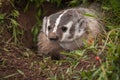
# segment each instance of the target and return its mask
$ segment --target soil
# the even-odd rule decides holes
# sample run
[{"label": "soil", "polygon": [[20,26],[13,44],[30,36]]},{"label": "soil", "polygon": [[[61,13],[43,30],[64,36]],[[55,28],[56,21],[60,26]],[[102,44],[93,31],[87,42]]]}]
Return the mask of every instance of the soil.
[{"label": "soil", "polygon": [[[38,51],[35,51],[29,50],[35,45],[37,44],[33,43],[33,35],[31,34],[31,30],[34,25],[36,24],[36,20],[35,15],[37,11],[34,6],[31,6],[27,12],[25,13],[21,10],[19,9],[20,14],[17,20],[20,25],[19,27],[24,30],[25,33],[24,34],[21,41],[24,45],[15,45],[11,40],[12,35],[5,27],[4,30],[0,35],[0,80],[51,80],[48,78],[52,75],[51,73],[52,71],[53,75],[61,73],[60,70],[62,69],[64,74],[67,75],[65,72],[70,66],[70,63],[66,62],[62,63],[62,65],[55,65],[56,61],[52,60],[48,57],[49,58],[44,58],[37,55],[36,52]],[[94,66],[91,65],[96,65],[96,67],[100,65],[99,61],[96,61],[95,57],[96,55],[92,53],[89,53],[88,55],[88,59],[84,60],[81,59],[79,62],[79,63],[76,68],[76,70],[80,70],[82,69],[87,70]],[[46,2],[43,6],[44,9],[43,10],[47,11],[47,14],[45,14],[46,16],[51,14],[52,13],[56,12],[59,9],[53,9],[53,8],[54,6],[49,4],[48,7],[47,4]],[[9,7],[7,11],[7,14],[13,8]],[[1,11],[6,12],[6,8],[4,11],[4,9]],[[44,8],[45,5],[47,8]],[[8,3],[7,6],[9,6]],[[50,9],[51,7],[52,9]]]},{"label": "soil", "polygon": [[[37,56],[36,53],[26,48],[16,46],[13,44],[6,44],[0,43],[1,47],[0,48],[0,79],[3,80],[49,80],[48,77],[49,79],[51,72],[50,74],[50,70],[53,74],[54,76],[57,72],[57,74],[61,73],[60,71],[62,68],[64,74],[67,75],[66,72],[66,70],[70,67],[70,63],[69,62],[65,62],[60,65],[54,64],[57,62],[53,60],[52,60],[49,58],[46,60],[41,57]],[[95,58],[95,55],[91,53],[91,54],[88,55],[88,59],[84,60],[80,59],[79,63],[76,67],[75,70],[79,70],[83,69],[84,70],[88,70],[92,68],[94,64],[97,68],[100,65],[99,60],[98,62]]]},{"label": "soil", "polygon": [[[40,60],[39,59],[35,54],[35,53],[29,50],[25,50],[25,48],[21,47],[23,48],[18,47],[13,44],[5,44],[7,43],[3,44],[1,42],[0,52],[0,79],[11,80],[37,80],[39,79],[44,80],[44,77],[40,76],[40,69],[39,71],[40,65],[38,63],[34,63],[38,61],[36,60]],[[1,47],[3,47],[5,48],[1,48]]]}]

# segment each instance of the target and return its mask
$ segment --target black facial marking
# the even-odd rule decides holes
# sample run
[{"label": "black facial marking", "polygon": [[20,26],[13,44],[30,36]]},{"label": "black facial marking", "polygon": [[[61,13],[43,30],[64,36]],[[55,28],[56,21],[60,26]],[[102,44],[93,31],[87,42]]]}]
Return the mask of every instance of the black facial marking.
[{"label": "black facial marking", "polygon": [[55,24],[55,23],[57,19],[62,13],[63,12],[60,12],[50,15],[50,24],[53,24],[51,25]]},{"label": "black facial marking", "polygon": [[63,26],[61,27],[63,28],[61,28],[63,32],[66,32],[67,31],[67,27]]},{"label": "black facial marking", "polygon": [[73,17],[71,13],[72,13],[72,11],[68,11],[64,14],[63,15],[61,18],[60,22],[58,26],[61,27],[63,26],[61,25],[65,25],[70,21],[72,21]]},{"label": "black facial marking", "polygon": [[73,38],[75,31],[75,26],[73,25],[70,29],[70,36],[68,37],[69,39]]},{"label": "black facial marking", "polygon": [[80,32],[81,32],[80,28],[79,31]]},{"label": "black facial marking", "polygon": [[52,30],[51,29],[51,26],[48,26],[48,31]]}]

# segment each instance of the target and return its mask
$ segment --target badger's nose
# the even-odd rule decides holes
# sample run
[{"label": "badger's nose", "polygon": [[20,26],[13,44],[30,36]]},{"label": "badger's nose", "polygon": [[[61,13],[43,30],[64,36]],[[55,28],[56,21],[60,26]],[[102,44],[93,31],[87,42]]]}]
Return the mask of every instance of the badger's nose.
[{"label": "badger's nose", "polygon": [[51,33],[49,36],[49,40],[53,41],[57,41],[59,39],[57,35],[55,34],[57,33]]}]

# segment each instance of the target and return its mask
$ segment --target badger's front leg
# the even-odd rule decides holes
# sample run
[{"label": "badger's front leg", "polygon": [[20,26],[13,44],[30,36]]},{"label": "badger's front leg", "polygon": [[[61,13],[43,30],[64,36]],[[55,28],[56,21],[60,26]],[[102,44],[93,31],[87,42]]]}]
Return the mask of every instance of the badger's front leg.
[{"label": "badger's front leg", "polygon": [[51,59],[58,60],[60,59],[60,52],[64,51],[64,50],[57,42],[53,42],[49,40],[43,32],[40,32],[39,36],[38,37],[38,50],[39,54],[48,55],[52,56],[51,57]]}]

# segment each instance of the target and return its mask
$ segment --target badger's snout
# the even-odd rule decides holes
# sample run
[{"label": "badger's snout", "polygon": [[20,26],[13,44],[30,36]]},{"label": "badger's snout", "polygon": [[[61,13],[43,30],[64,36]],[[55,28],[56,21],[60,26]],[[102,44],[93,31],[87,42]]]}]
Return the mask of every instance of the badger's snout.
[{"label": "badger's snout", "polygon": [[58,36],[55,32],[51,32],[53,33],[50,33],[48,37],[50,41],[58,41],[59,37]]}]

